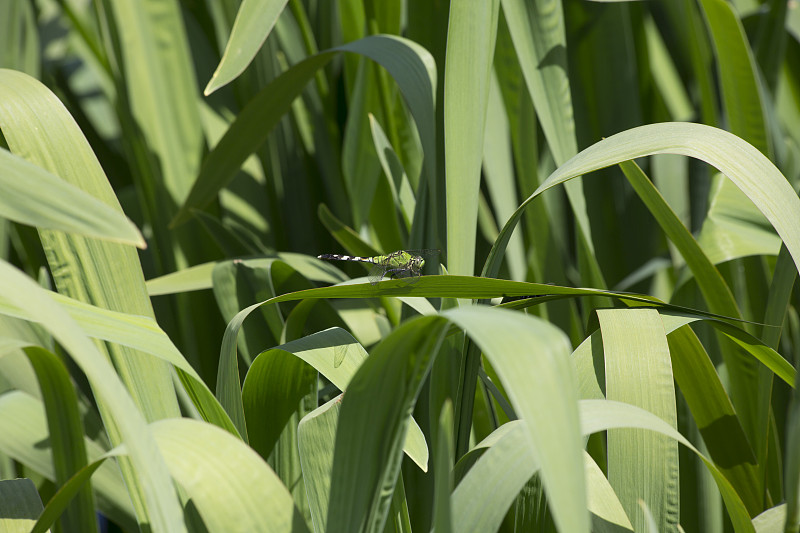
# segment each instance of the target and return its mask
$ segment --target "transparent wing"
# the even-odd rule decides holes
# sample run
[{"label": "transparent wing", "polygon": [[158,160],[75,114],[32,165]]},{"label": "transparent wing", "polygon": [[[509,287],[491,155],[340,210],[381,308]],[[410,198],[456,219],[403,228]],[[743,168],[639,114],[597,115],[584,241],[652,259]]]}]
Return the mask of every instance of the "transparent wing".
[{"label": "transparent wing", "polygon": [[383,278],[386,273],[386,266],[382,264],[373,264],[370,268],[368,276],[369,281],[373,285],[377,284]]},{"label": "transparent wing", "polygon": [[435,257],[441,254],[441,250],[437,249],[422,249],[418,250],[405,250],[411,254],[420,256],[426,259]]}]

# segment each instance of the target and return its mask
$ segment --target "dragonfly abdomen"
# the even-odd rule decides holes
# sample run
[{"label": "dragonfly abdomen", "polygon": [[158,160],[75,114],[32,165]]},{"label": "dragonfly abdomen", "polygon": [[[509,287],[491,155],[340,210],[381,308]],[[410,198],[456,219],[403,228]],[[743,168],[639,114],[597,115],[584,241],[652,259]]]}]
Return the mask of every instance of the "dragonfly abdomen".
[{"label": "dragonfly abdomen", "polygon": [[322,254],[317,256],[320,259],[361,262],[375,264],[374,259],[367,257],[362,257],[345,255],[331,254]]}]

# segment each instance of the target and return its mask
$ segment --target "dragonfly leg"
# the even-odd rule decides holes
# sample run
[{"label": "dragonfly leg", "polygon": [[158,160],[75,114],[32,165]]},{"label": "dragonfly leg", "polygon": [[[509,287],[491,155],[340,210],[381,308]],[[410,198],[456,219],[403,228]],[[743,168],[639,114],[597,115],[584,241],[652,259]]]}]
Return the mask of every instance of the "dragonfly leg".
[{"label": "dragonfly leg", "polygon": [[384,275],[388,277],[390,275],[394,276],[397,274],[402,274],[392,279],[405,279],[407,284],[412,284],[419,280],[421,273],[416,270],[404,268],[389,269]]},{"label": "dragonfly leg", "polygon": [[406,271],[406,269],[401,268],[398,268],[394,269],[390,269],[385,272],[384,273],[384,277],[389,277],[393,276],[397,273],[401,273]]}]

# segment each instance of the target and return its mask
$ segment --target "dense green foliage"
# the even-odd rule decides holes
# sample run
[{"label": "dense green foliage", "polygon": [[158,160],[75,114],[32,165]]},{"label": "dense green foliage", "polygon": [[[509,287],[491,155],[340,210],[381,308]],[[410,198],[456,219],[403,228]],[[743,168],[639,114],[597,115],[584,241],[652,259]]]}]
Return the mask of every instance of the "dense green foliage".
[{"label": "dense green foliage", "polygon": [[[800,295],[794,288],[800,256],[800,10],[794,0],[449,0],[0,0],[0,530],[53,531],[531,532],[767,532],[800,532],[800,401],[796,393],[800,355]],[[366,263],[330,263],[321,254],[368,256],[431,249],[422,269],[404,253],[381,260],[380,275],[367,278]]]}]

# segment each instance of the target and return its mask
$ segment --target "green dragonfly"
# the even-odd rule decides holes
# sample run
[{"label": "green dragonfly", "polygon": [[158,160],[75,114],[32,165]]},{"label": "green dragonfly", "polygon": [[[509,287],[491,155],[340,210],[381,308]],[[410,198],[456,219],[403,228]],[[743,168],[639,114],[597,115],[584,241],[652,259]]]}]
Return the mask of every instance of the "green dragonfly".
[{"label": "green dragonfly", "polygon": [[363,257],[333,254],[323,254],[318,256],[319,259],[358,262],[372,265],[368,277],[371,284],[376,284],[384,278],[409,278],[409,283],[413,283],[418,280],[426,263],[426,258],[436,257],[440,250],[416,250],[404,251],[400,250],[389,254],[370,257]]}]

